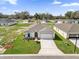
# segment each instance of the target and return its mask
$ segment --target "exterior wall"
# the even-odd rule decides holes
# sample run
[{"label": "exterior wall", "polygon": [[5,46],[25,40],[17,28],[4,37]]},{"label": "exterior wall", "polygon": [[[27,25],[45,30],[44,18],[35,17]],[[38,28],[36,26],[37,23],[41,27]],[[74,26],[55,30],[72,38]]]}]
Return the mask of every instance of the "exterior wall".
[{"label": "exterior wall", "polygon": [[0,23],[1,26],[6,26],[16,24],[16,22],[12,22],[8,23]]},{"label": "exterior wall", "polygon": [[58,25],[59,24],[63,23],[63,21],[57,21]]},{"label": "exterior wall", "polygon": [[[34,38],[34,33],[30,33],[30,37],[33,38]],[[29,37],[28,36],[28,32],[26,33],[25,34],[25,38]]]},{"label": "exterior wall", "polygon": [[55,37],[55,33],[39,33],[39,38],[45,39],[44,38],[50,39],[54,39]]},{"label": "exterior wall", "polygon": [[41,33],[40,38],[44,38],[53,39],[53,35],[51,34],[42,34]]},{"label": "exterior wall", "polygon": [[64,38],[68,38],[68,37],[67,33],[54,26],[54,30],[64,37]]},{"label": "exterior wall", "polygon": [[41,35],[38,31],[38,38],[40,38],[40,34]]},{"label": "exterior wall", "polygon": [[69,34],[69,38],[77,38],[75,37],[79,38],[79,34]]},{"label": "exterior wall", "polygon": [[23,20],[24,25],[26,23],[28,23],[28,20]]},{"label": "exterior wall", "polygon": [[[41,33],[38,32],[38,38],[47,38],[51,39],[49,38],[54,39],[55,38],[55,34],[51,34],[47,33],[49,34]],[[34,38],[35,37],[35,33],[33,32],[34,33],[30,33],[30,38]],[[26,39],[28,37],[28,33],[26,33],[25,36]]]},{"label": "exterior wall", "polygon": [[34,32],[32,32],[31,34],[30,32],[30,37],[33,38],[34,38]]},{"label": "exterior wall", "polygon": [[41,21],[41,24],[46,23],[46,21]]}]

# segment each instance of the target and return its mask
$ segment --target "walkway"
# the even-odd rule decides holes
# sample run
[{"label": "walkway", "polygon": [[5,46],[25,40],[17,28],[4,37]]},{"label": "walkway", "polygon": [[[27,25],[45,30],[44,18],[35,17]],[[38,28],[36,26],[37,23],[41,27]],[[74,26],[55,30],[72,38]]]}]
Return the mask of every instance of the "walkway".
[{"label": "walkway", "polygon": [[40,40],[41,44],[41,49],[39,53],[39,54],[44,55],[59,55],[63,54],[56,46],[53,40],[49,39],[47,40],[42,39]]}]

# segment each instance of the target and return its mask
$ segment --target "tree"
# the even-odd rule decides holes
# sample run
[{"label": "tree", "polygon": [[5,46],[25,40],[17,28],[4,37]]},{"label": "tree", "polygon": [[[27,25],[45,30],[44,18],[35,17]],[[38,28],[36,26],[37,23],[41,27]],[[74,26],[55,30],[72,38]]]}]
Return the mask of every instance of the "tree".
[{"label": "tree", "polygon": [[3,14],[1,12],[0,14],[0,18],[3,18]]},{"label": "tree", "polygon": [[65,15],[66,18],[73,19],[79,19],[79,11],[71,12],[73,11],[68,11]]},{"label": "tree", "polygon": [[65,17],[69,19],[70,19],[74,16],[72,16],[73,12],[71,11],[67,11],[69,12],[65,13]]},{"label": "tree", "polygon": [[34,16],[35,19],[40,19],[40,17],[38,13],[37,12]]},{"label": "tree", "polygon": [[44,19],[48,20],[46,19],[53,19],[53,16],[52,15],[47,13],[45,14],[46,13],[42,13],[40,14],[37,13],[33,16],[37,19],[44,20]]},{"label": "tree", "polygon": [[65,19],[65,17],[61,15],[54,17],[57,19]]},{"label": "tree", "polygon": [[75,11],[73,15],[74,17],[73,18],[75,19],[79,19],[79,11]]},{"label": "tree", "polygon": [[29,16],[29,12],[25,11],[21,11],[23,12],[15,12],[15,18],[26,19],[28,19],[30,15]]}]

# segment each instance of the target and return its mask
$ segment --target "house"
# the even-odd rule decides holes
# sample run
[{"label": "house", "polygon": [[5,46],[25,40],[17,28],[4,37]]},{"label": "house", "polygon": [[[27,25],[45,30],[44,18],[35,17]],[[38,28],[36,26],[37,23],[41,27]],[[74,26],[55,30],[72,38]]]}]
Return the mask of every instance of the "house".
[{"label": "house", "polygon": [[71,24],[79,24],[79,20],[69,19],[56,19],[54,22],[57,24],[67,23],[68,25],[68,23]]},{"label": "house", "polygon": [[57,32],[65,38],[74,38],[79,37],[79,24],[67,24],[63,23],[65,24],[55,24],[55,26],[53,27],[56,32]]},{"label": "house", "polygon": [[16,20],[14,19],[0,19],[0,25],[3,26],[7,26],[16,24]]},{"label": "house", "polygon": [[35,25],[25,32],[25,38],[29,38],[27,37],[31,38],[35,38],[46,39],[54,39],[55,33],[54,35],[54,31],[53,33],[52,31],[48,26],[47,24],[37,24]]},{"label": "house", "polygon": [[42,21],[41,19],[41,24],[49,22],[48,21],[48,19],[43,19]]},{"label": "house", "polygon": [[42,20],[41,23],[46,23],[46,21],[44,20]]},{"label": "house", "polygon": [[28,22],[28,20],[22,20],[23,25],[24,24],[27,24]]}]

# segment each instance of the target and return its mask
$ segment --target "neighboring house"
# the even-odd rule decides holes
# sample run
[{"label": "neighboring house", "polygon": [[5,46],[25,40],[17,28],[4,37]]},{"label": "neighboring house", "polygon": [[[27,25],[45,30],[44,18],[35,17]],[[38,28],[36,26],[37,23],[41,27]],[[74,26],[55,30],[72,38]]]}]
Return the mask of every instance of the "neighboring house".
[{"label": "neighboring house", "polygon": [[27,31],[25,33],[25,38],[29,38],[27,37],[31,38],[35,38],[46,39],[54,39],[55,35],[53,31],[52,33],[52,31],[48,26],[47,24],[37,24],[35,25]]},{"label": "neighboring house", "polygon": [[64,37],[65,38],[74,38],[79,37],[79,24],[56,24],[55,23],[54,30]]},{"label": "neighboring house", "polygon": [[56,19],[54,22],[57,24],[67,23],[72,24],[79,24],[79,20],[69,19]]},{"label": "neighboring house", "polygon": [[41,24],[46,23],[49,21],[45,19],[43,19],[42,21],[41,19]]},{"label": "neighboring house", "polygon": [[46,22],[47,21],[43,20],[42,19],[41,24],[46,23]]},{"label": "neighboring house", "polygon": [[25,24],[29,23],[28,20],[22,20],[22,23]]},{"label": "neighboring house", "polygon": [[16,24],[16,20],[14,19],[0,19],[0,25],[3,26],[7,26]]}]

